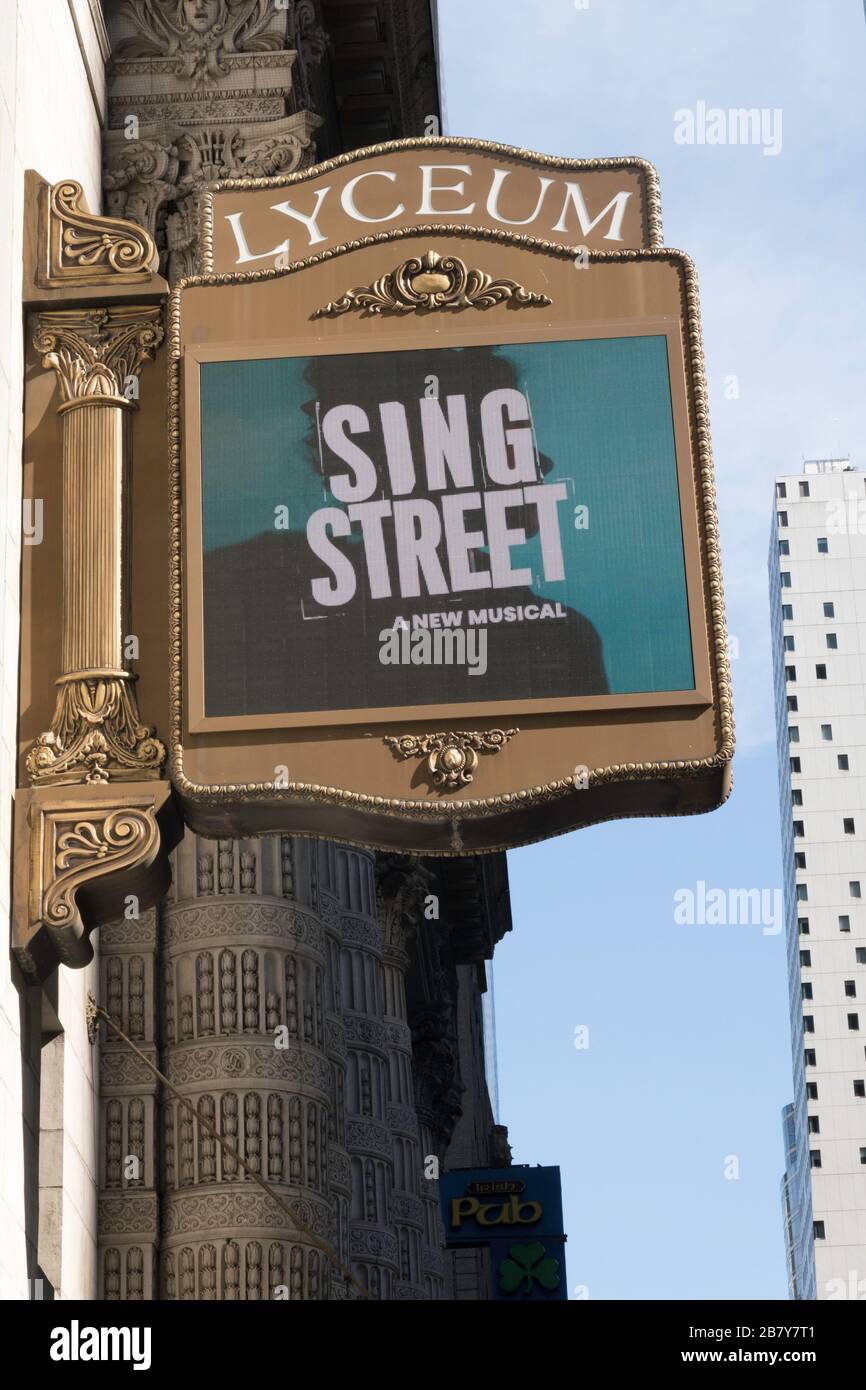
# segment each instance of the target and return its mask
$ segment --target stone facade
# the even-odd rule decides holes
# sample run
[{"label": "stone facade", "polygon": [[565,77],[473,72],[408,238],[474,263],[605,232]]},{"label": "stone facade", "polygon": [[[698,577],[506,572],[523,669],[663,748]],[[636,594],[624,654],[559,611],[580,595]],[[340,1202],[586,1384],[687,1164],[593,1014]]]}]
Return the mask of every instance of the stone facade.
[{"label": "stone facade", "polygon": [[[499,1143],[484,1085],[479,976],[471,966],[457,965],[449,927],[426,912],[449,914],[448,887],[435,863],[285,836],[213,841],[188,834],[175,855],[173,892],[160,909],[102,930],[100,995],[113,1019],[177,1090],[286,1205],[271,1200],[122,1042],[106,1029],[101,1049],[100,1290],[105,1299],[338,1299],[359,1295],[348,1271],[375,1300],[438,1299],[454,1296],[452,1260],[443,1251],[436,1185],[438,1165],[446,1166],[457,1120],[466,1115],[460,1157],[479,1164],[497,1158]],[[468,1027],[469,1045],[461,1050],[460,1029]],[[509,924],[502,913],[493,936]]]}]

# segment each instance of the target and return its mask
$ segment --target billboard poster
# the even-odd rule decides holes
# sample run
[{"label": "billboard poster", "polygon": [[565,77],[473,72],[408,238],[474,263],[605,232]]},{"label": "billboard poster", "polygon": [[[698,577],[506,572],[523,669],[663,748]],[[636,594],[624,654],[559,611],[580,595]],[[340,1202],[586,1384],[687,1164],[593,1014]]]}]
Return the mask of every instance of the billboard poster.
[{"label": "billboard poster", "polygon": [[408,350],[240,357],[200,362],[203,719],[293,721],[312,711],[330,711],[348,722],[370,711],[438,705],[470,709],[472,704],[690,691],[695,688],[672,405],[668,339],[664,332],[624,331],[608,336]]}]

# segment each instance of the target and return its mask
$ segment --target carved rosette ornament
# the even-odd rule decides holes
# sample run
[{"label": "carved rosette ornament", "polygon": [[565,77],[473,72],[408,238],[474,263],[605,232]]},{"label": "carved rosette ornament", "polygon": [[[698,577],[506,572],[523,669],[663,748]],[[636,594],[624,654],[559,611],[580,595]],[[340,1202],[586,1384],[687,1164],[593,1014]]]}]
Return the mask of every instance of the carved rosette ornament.
[{"label": "carved rosette ornament", "polygon": [[57,701],[51,728],[37,739],[25,762],[34,784],[74,782],[100,783],[158,777],[165,758],[165,747],[139,717],[132,673],[123,664],[127,613],[123,569],[127,546],[125,510],[129,411],[135,408],[141,366],[154,355],[164,336],[159,309],[134,306],[45,312],[37,315],[33,342],[45,366],[55,370],[63,403],[57,409],[63,420],[63,618],[62,663]]},{"label": "carved rosette ornament", "polygon": [[520,731],[516,729],[494,729],[482,732],[468,731],[443,732],[421,735],[387,736],[384,741],[397,757],[404,760],[412,757],[426,757],[426,768],[434,785],[444,790],[455,790],[473,781],[480,753],[497,753]]},{"label": "carved rosette ornament", "polygon": [[547,306],[552,303],[548,296],[530,291],[516,281],[505,278],[496,279],[480,269],[470,268],[457,256],[443,256],[432,250],[419,257],[412,257],[367,287],[358,286],[314,312],[312,318],[335,317],[354,310],[365,315],[400,314],[471,308],[486,309],[503,302],[514,308]]}]

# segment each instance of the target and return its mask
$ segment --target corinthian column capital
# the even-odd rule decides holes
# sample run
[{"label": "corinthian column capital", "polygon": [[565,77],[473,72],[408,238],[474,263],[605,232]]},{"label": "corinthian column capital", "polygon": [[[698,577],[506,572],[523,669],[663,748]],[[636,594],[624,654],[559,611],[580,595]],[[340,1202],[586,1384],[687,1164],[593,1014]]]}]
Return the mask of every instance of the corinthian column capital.
[{"label": "corinthian column capital", "polygon": [[132,405],[137,399],[137,381],[144,362],[152,359],[163,340],[164,334],[160,309],[149,306],[123,306],[108,308],[81,308],[39,313],[35,319],[33,341],[45,367],[55,370],[63,402],[60,409],[87,402],[110,402],[122,407]]}]

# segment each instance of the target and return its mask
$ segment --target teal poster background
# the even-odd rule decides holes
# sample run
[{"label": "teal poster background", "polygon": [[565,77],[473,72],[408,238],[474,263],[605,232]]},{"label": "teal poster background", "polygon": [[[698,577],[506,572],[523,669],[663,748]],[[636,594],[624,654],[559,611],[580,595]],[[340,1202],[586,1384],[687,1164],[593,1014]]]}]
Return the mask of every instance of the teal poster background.
[{"label": "teal poster background", "polygon": [[[530,567],[534,583],[524,596],[559,603],[588,620],[600,640],[608,692],[617,694],[694,689],[666,338],[650,336],[362,355],[366,370],[380,363],[381,400],[419,401],[444,352],[452,362],[462,353],[468,369],[479,354],[506,369],[529,402],[538,455],[546,457],[544,483],[565,481],[569,500],[558,508],[566,578],[545,581],[538,534],[511,548],[511,565]],[[201,450],[205,579],[205,684],[207,713],[257,713],[277,696],[256,697],[257,660],[279,660],[279,645],[251,636],[251,606],[261,599],[253,546],[273,542],[276,508],[287,507],[289,531],[303,549],[308,516],[322,506],[343,506],[329,492],[316,447],[315,410],[308,371],[326,359],[277,358],[201,364]],[[364,673],[356,672],[337,695],[339,654],[322,645],[325,626],[340,636],[329,612],[315,634],[315,658],[327,668],[321,708],[339,708],[350,686],[354,696],[344,706],[366,704]],[[303,595],[293,592],[292,575],[274,622],[293,621],[293,636],[284,643],[286,661],[301,662],[313,623],[294,624]],[[555,644],[567,638],[563,623],[512,624],[507,638],[519,644],[530,625],[537,630],[532,640]],[[353,401],[353,357],[327,358],[328,370],[345,374],[344,401]],[[444,607],[442,598],[424,594],[395,608],[407,616]],[[465,595],[461,603],[477,609],[497,604],[497,593],[488,589]],[[489,699],[483,681],[469,680],[454,698]],[[372,630],[387,625],[368,606],[362,621]],[[587,508],[587,527],[574,526],[575,507]],[[250,557],[227,572],[222,559],[231,555]],[[515,681],[513,699],[534,696]],[[425,490],[423,463],[419,461],[420,495],[436,497]],[[244,672],[230,671],[229,651]],[[422,702],[403,698],[395,691],[394,704]],[[232,578],[208,583],[217,571]],[[356,441],[372,451],[373,437]],[[361,539],[354,535],[344,543],[348,550]],[[310,707],[302,700],[279,708]]]}]

